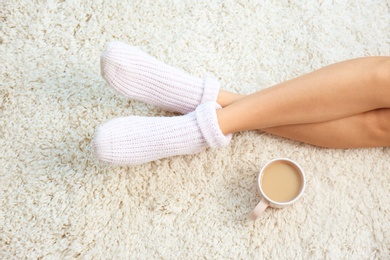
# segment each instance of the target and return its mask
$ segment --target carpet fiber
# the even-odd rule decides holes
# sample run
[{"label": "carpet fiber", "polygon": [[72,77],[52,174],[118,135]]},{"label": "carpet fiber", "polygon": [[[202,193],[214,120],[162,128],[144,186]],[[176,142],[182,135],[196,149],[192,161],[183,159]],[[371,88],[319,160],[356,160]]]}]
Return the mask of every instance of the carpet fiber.
[{"label": "carpet fiber", "polygon": [[[228,147],[217,150],[208,149],[196,155],[180,156],[133,167],[114,167],[97,162],[92,154],[91,140],[95,129],[110,118],[130,115],[155,116],[173,116],[161,109],[122,97],[107,86],[100,75],[99,56],[107,41],[120,40],[136,46],[165,62],[198,76],[208,73],[219,78],[223,89],[238,93],[248,94],[341,60],[372,55],[390,55],[389,2],[385,0],[341,1],[238,1],[47,1],[2,1],[0,11],[0,172],[1,176],[0,259],[316,259],[388,259],[390,252],[390,148],[338,150],[319,148],[256,131],[237,133]],[[245,216],[259,201],[255,185],[258,171],[267,161],[277,157],[288,157],[300,163],[307,176],[307,188],[303,197],[293,206],[283,209],[269,209],[255,222],[246,221]]]}]

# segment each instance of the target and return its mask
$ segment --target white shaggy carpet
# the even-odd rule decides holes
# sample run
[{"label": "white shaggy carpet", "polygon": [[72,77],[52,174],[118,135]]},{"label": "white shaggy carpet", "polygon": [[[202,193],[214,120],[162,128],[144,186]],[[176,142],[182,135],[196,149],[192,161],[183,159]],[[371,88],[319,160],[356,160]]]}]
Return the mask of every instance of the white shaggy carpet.
[{"label": "white shaggy carpet", "polygon": [[[209,72],[219,78],[224,89],[239,93],[251,93],[329,64],[350,58],[373,55],[390,55],[389,2],[385,0],[302,1],[298,0],[230,1],[82,1],[1,1],[0,14],[0,52],[0,168],[1,178],[0,259],[326,259],[390,259],[390,148],[346,150],[323,149],[254,131],[236,134],[228,147],[217,150],[207,150],[197,155],[175,157],[135,167],[114,167],[98,163],[92,155],[91,139],[97,126],[111,118],[132,115],[173,116],[157,108],[124,98],[109,88],[100,76],[99,56],[107,41],[119,40],[138,46],[159,59],[199,76]],[[255,222],[247,222],[244,217],[259,201],[255,187],[256,177],[261,166],[274,157],[288,157],[300,163],[306,173],[308,181],[305,195],[294,206],[281,210],[269,209]]]}]

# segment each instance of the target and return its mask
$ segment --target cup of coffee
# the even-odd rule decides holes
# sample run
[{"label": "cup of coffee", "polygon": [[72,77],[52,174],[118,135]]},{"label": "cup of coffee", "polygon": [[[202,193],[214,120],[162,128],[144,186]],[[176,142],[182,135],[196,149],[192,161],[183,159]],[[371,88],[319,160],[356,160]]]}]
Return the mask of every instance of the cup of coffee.
[{"label": "cup of coffee", "polygon": [[264,211],[269,206],[275,208],[283,208],[292,204],[300,198],[304,191],[306,183],[304,172],[296,162],[286,158],[278,158],[268,162],[261,170],[258,177],[258,191],[262,198],[258,204],[249,215],[249,219],[256,220]]}]

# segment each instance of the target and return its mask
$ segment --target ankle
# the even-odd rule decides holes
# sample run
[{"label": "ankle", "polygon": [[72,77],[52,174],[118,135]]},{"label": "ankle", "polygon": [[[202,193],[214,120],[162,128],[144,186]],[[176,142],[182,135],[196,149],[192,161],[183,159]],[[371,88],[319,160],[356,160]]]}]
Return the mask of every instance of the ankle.
[{"label": "ankle", "polygon": [[225,107],[239,100],[244,97],[245,97],[245,95],[232,93],[227,91],[221,90],[220,90],[218,95],[217,102],[223,107]]},{"label": "ankle", "polygon": [[235,132],[232,128],[231,119],[229,116],[229,115],[226,110],[226,109],[223,108],[216,111],[216,112],[218,124],[222,133],[225,135],[227,135],[231,134]]}]

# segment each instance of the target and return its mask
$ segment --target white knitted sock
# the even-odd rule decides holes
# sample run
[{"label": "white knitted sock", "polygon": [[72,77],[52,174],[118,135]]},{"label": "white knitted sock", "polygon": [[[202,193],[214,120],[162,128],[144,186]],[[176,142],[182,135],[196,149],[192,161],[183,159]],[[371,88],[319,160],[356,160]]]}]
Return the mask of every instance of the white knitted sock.
[{"label": "white knitted sock", "polygon": [[215,148],[226,146],[230,142],[232,135],[223,135],[219,127],[216,113],[216,109],[221,107],[215,102],[208,102],[197,107],[196,110],[186,115],[171,117],[141,117],[133,116],[121,118],[117,118],[109,121],[98,128],[94,137],[94,147],[97,158],[103,161],[115,164],[121,164],[134,165],[156,160],[176,155],[191,154],[197,153],[209,146]]},{"label": "white knitted sock", "polygon": [[198,105],[210,101],[216,101],[219,91],[220,86],[218,81],[209,77],[201,78],[190,75],[182,70],[170,66],[150,56],[139,49],[121,42],[110,42],[106,47],[101,56],[101,69],[102,75],[108,84],[118,92],[130,98],[152,104],[174,112],[186,113],[194,111]]}]

